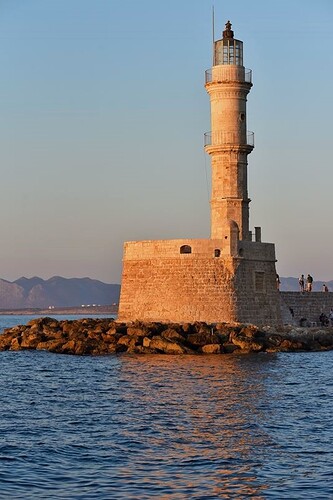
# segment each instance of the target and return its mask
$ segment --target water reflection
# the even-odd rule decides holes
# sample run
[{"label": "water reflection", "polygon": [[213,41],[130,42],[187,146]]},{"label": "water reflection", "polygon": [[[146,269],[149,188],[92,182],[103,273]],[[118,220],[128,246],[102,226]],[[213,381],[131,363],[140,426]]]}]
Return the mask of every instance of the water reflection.
[{"label": "water reflection", "polygon": [[327,499],[333,495],[331,403],[333,395],[333,353],[282,353],[277,355],[181,357],[175,356],[119,356],[91,357],[63,356],[40,351],[1,352],[0,430],[1,498],[23,498],[27,500],[50,498],[111,499],[142,500],[153,498],[173,500],[228,498],[279,499],[288,498]]},{"label": "water reflection", "polygon": [[136,470],[140,470],[144,477],[146,467],[155,463],[157,467],[149,473],[150,480],[159,488],[167,486],[185,495],[192,495],[206,489],[220,498],[242,497],[262,498],[268,485],[258,479],[258,472],[263,465],[267,449],[275,446],[263,423],[263,408],[267,406],[267,392],[264,384],[268,366],[275,363],[275,356],[257,355],[244,357],[228,356],[186,356],[182,357],[160,356],[125,356],[121,358],[120,381],[126,395],[125,406],[129,415],[123,420],[120,431],[124,439],[139,439],[138,448],[145,450],[132,457],[127,467],[122,467],[120,473],[125,476],[130,475],[134,460]]}]

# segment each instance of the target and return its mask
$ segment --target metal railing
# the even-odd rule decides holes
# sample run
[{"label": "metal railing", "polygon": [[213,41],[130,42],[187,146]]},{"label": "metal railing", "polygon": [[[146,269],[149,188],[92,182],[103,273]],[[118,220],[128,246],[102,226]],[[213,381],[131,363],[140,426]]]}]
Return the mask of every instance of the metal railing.
[{"label": "metal railing", "polygon": [[[240,80],[248,83],[252,83],[252,70],[250,69],[245,68],[244,73],[244,80]],[[212,68],[211,68],[205,71],[205,83],[211,83],[214,81],[220,81],[217,79],[213,80],[212,72]],[[222,81],[234,81],[227,78],[226,79]]]},{"label": "metal railing", "polygon": [[210,130],[204,134],[204,146],[235,145],[246,145],[254,147],[254,132],[250,131],[247,131],[246,138],[246,142],[241,141],[238,133],[234,132],[230,132],[218,131],[213,134]]}]

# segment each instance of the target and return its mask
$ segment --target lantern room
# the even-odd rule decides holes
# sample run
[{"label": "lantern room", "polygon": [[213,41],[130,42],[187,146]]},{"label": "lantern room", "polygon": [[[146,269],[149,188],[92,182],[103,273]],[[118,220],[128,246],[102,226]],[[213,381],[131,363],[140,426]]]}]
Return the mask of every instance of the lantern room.
[{"label": "lantern room", "polygon": [[230,21],[228,21],[225,26],[225,30],[223,32],[223,38],[214,42],[214,66],[219,65],[230,65],[243,66],[243,42],[234,38],[234,33],[232,29]]}]

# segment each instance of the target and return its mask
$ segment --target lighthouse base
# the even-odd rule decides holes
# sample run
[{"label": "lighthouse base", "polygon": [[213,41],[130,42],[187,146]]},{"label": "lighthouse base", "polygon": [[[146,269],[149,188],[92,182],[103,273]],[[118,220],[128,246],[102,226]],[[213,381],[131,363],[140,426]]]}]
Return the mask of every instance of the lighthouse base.
[{"label": "lighthouse base", "polygon": [[236,256],[226,255],[223,246],[224,240],[202,239],[185,239],[183,240],[168,240],[127,242],[124,246],[123,271],[118,320],[126,322],[132,321],[190,323],[197,321],[209,323],[228,322],[244,322],[259,325],[281,325],[279,294],[276,285],[275,253],[274,244],[245,241],[238,241],[238,251]]}]

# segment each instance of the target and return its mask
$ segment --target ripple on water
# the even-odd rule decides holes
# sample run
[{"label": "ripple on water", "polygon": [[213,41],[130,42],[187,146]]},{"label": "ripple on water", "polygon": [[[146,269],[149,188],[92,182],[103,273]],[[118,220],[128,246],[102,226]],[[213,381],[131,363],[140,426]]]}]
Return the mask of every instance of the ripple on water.
[{"label": "ripple on water", "polygon": [[135,356],[77,357],[25,351],[1,353],[0,479],[3,498],[99,498],[140,499],[151,498],[190,499],[217,498],[332,498],[332,427],[329,423],[331,416],[333,354],[329,353],[304,353],[243,356]]}]

